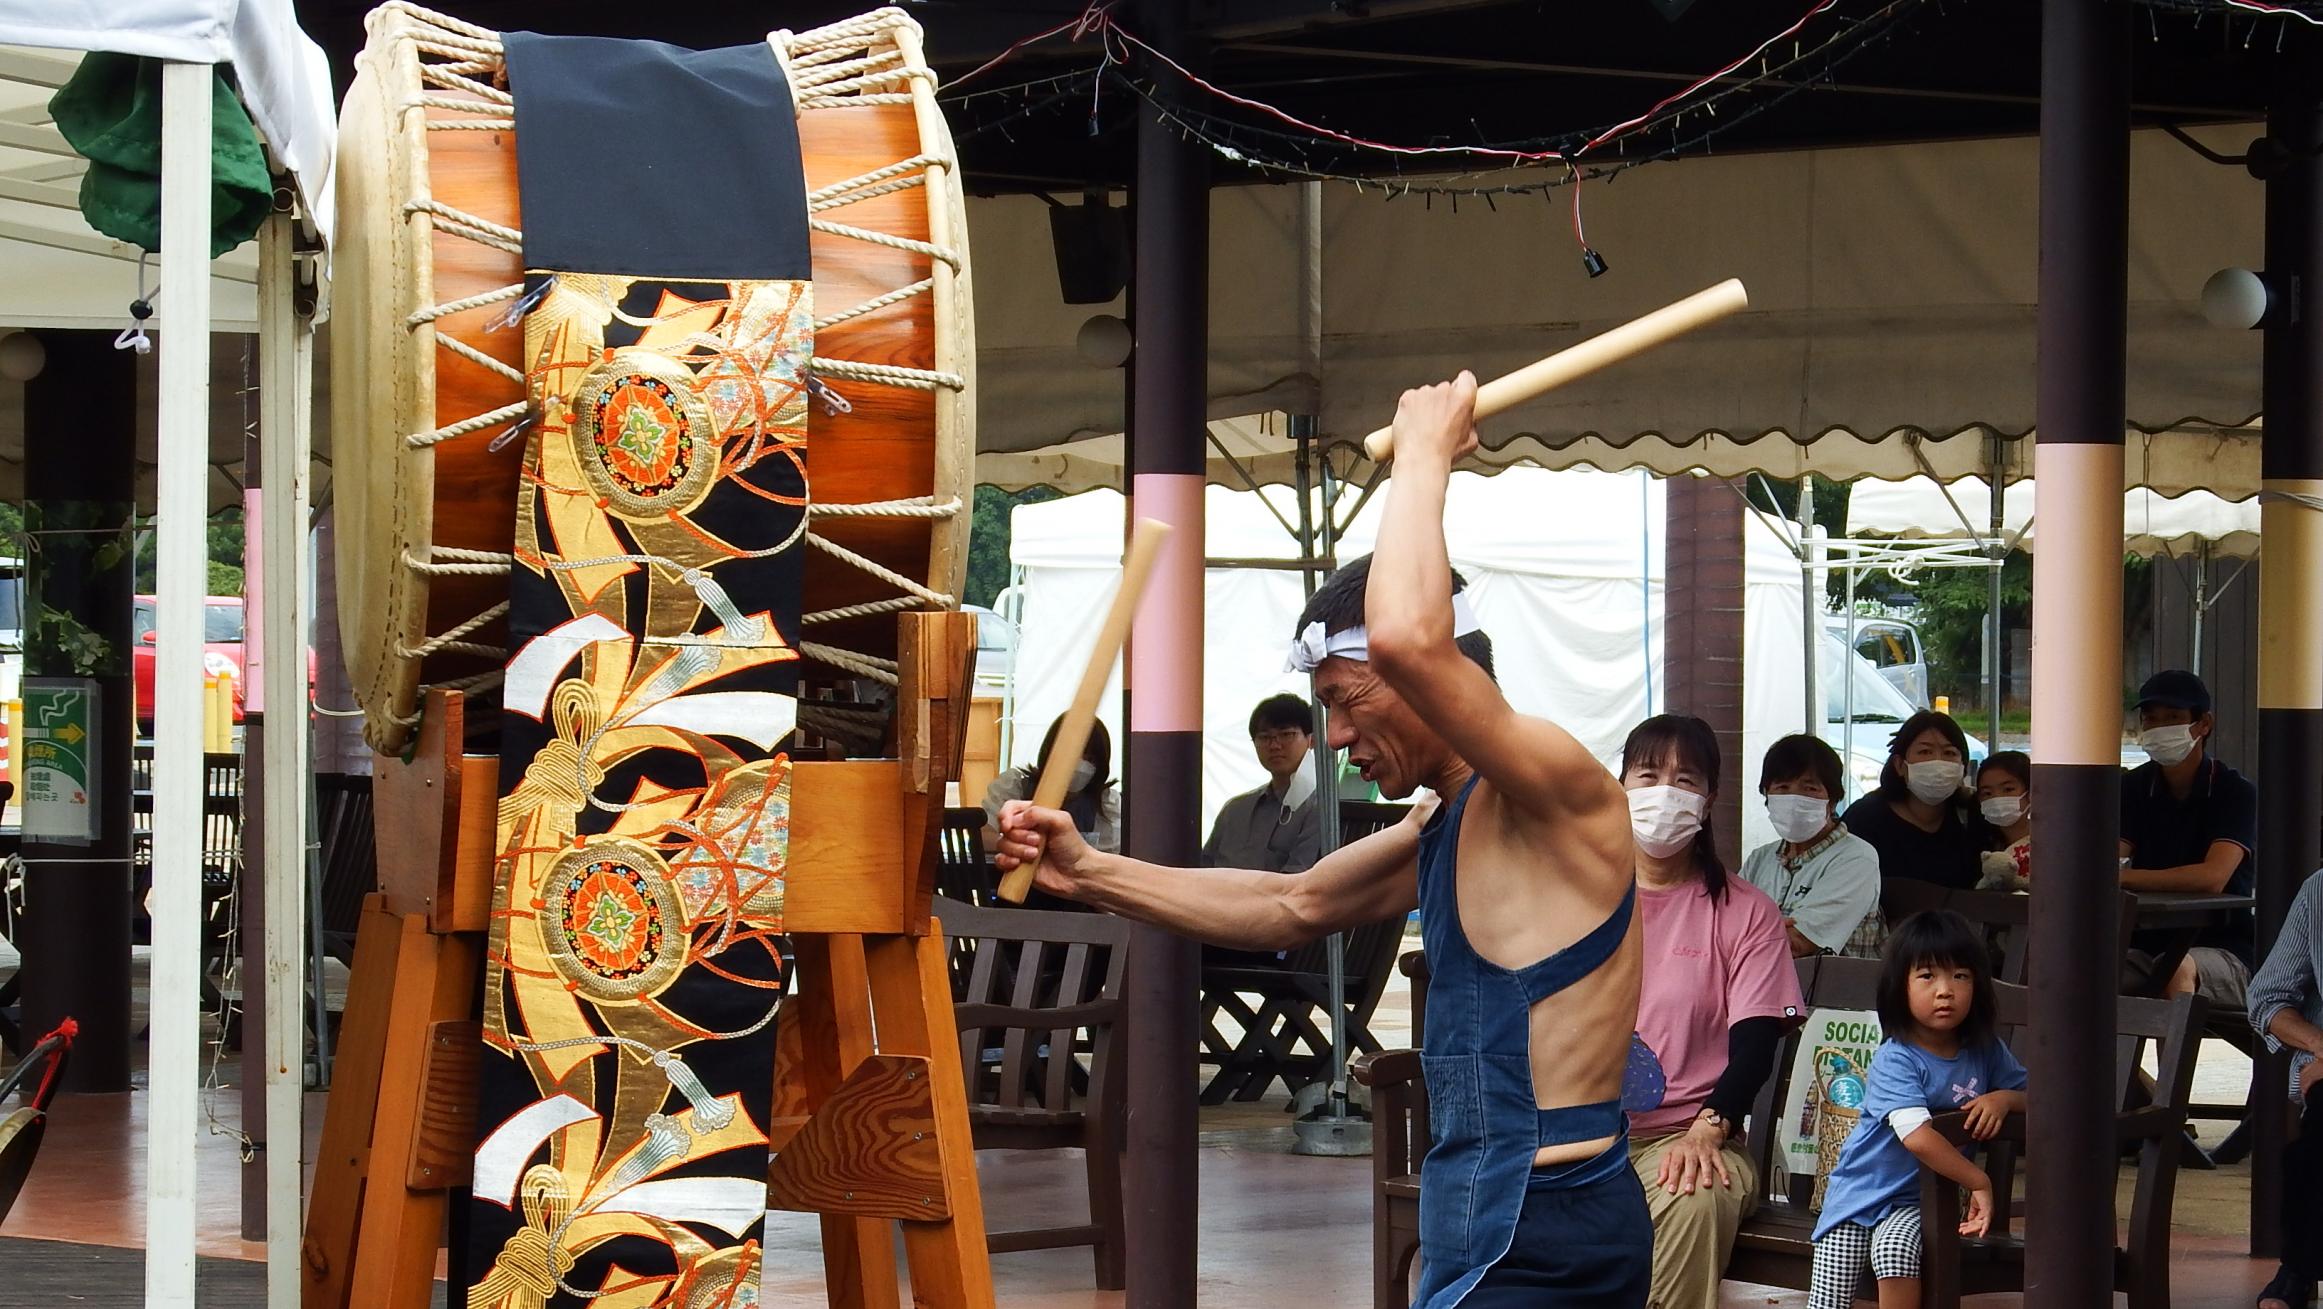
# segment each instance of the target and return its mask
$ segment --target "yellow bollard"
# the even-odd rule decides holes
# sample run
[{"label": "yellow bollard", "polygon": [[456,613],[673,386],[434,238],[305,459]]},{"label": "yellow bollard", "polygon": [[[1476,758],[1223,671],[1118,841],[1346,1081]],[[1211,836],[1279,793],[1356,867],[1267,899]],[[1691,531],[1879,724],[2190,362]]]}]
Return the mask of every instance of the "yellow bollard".
[{"label": "yellow bollard", "polygon": [[203,750],[208,753],[226,753],[231,751],[232,699],[233,679],[231,673],[205,674],[203,709]]},{"label": "yellow bollard", "polygon": [[1933,708],[1935,712],[1950,715],[1949,696],[1940,695],[1934,697]]}]

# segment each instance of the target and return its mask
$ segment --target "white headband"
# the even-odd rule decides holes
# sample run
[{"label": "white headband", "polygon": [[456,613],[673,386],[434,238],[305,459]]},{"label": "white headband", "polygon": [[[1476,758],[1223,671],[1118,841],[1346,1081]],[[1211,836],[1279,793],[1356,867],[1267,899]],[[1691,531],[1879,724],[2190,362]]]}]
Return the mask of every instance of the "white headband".
[{"label": "white headband", "polygon": [[[1338,657],[1367,662],[1368,646],[1367,628],[1361,625],[1328,634],[1321,621],[1310,622],[1292,643],[1285,668],[1286,672],[1310,673],[1327,657]],[[1463,592],[1454,594],[1451,599],[1454,639],[1480,631],[1481,627]]]}]

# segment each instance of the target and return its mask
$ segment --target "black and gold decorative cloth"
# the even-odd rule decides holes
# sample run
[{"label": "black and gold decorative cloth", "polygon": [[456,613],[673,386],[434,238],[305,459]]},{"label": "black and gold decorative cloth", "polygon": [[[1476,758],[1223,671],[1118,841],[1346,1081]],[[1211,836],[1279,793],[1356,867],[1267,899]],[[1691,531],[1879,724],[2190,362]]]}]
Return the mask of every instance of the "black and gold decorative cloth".
[{"label": "black and gold decorative cloth", "polygon": [[756,1304],[776,1016],[783,984],[782,914],[801,550],[806,528],[807,378],[813,327],[806,204],[791,95],[766,45],[695,53],[655,43],[510,34],[505,43],[516,117],[528,291],[520,302],[532,409],[516,523],[505,681],[495,901],[484,997],[484,1065],[466,1266],[454,1268],[478,1309],[538,1307],[737,1309]]}]

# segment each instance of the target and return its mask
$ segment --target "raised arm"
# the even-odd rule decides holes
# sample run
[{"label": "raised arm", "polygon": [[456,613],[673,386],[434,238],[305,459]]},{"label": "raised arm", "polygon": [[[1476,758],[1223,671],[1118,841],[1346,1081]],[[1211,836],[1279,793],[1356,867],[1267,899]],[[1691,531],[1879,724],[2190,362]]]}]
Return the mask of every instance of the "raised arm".
[{"label": "raised arm", "polygon": [[1455,381],[1404,393],[1393,424],[1396,460],[1367,588],[1366,617],[1369,657],[1375,672],[1449,743],[1460,757],[1522,809],[1541,818],[1594,810],[1620,799],[1618,783],[1581,743],[1555,724],[1515,713],[1485,670],[1456,652],[1449,564],[1443,528],[1448,479],[1454,463],[1477,446],[1473,420],[1476,380],[1465,371]]},{"label": "raised arm", "polygon": [[1037,884],[1042,890],[1217,944],[1249,950],[1285,950],[1332,932],[1410,912],[1417,904],[1416,863],[1420,826],[1432,805],[1416,805],[1402,822],[1339,849],[1300,874],[1221,868],[1182,869],[1160,866],[1094,850],[1081,839],[1068,815],[1019,802],[1004,807],[996,863],[1004,872],[1037,860]]}]

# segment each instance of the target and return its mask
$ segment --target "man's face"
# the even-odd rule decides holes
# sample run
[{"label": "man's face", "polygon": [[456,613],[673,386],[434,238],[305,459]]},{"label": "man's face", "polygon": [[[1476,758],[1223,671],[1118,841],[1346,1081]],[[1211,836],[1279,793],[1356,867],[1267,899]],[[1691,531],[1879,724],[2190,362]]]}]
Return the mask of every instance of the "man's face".
[{"label": "man's face", "polygon": [[1310,731],[1295,727],[1262,727],[1252,737],[1254,749],[1259,762],[1276,782],[1280,782],[1295,774],[1305,762],[1312,740]]},{"label": "man's face", "polygon": [[2139,707],[2138,714],[2139,731],[2143,732],[2160,727],[2182,725],[2190,726],[2198,744],[2206,741],[2215,720],[2213,714],[2206,713],[2197,715],[2182,707],[2158,704],[2147,704]]},{"label": "man's face", "polygon": [[1403,800],[1427,783],[1429,774],[1441,765],[1445,745],[1364,662],[1335,656],[1324,660],[1314,673],[1316,698],[1328,711],[1326,747],[1348,752],[1349,762],[1389,800]]}]

